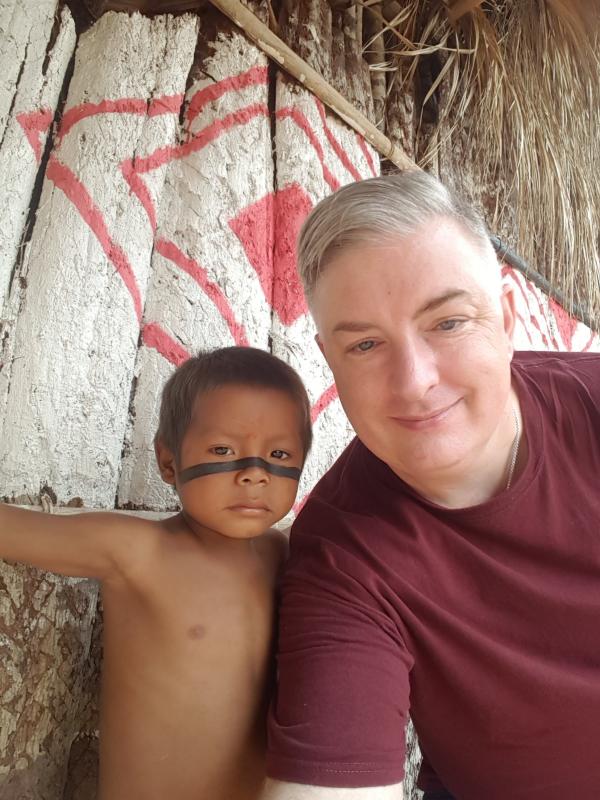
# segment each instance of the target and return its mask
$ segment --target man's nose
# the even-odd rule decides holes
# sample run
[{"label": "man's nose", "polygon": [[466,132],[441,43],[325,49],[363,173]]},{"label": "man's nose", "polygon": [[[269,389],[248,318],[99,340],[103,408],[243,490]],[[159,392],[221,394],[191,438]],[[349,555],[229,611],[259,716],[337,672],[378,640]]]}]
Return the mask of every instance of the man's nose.
[{"label": "man's nose", "polygon": [[432,387],[439,383],[439,368],[436,354],[427,342],[418,337],[403,340],[393,348],[393,357],[389,367],[389,382],[392,393],[409,402],[422,399]]},{"label": "man's nose", "polygon": [[254,465],[239,471],[236,476],[237,481],[243,484],[251,485],[255,484],[268,483],[270,480],[270,475],[263,467]]}]

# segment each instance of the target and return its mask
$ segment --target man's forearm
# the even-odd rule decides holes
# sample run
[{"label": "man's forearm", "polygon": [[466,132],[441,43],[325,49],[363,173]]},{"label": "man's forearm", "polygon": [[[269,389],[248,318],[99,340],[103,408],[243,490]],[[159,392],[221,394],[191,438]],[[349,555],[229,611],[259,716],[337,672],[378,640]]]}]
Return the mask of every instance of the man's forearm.
[{"label": "man's forearm", "polygon": [[403,796],[402,783],[387,786],[375,787],[347,788],[336,788],[313,786],[272,780],[268,780],[261,800],[402,800]]}]

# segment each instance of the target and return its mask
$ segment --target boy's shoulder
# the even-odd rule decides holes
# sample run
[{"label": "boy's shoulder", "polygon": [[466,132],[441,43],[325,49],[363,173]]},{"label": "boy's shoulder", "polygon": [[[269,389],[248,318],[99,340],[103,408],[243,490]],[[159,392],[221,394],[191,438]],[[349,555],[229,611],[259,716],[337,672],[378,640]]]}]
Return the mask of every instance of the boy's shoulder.
[{"label": "boy's shoulder", "polygon": [[275,573],[279,573],[283,566],[289,555],[289,529],[282,530],[275,528],[270,528],[256,539],[256,543],[257,550],[263,559],[270,564]]},{"label": "boy's shoulder", "polygon": [[271,528],[266,531],[261,538],[275,551],[283,554],[285,558],[289,552],[289,537],[290,527],[285,528],[286,529]]}]

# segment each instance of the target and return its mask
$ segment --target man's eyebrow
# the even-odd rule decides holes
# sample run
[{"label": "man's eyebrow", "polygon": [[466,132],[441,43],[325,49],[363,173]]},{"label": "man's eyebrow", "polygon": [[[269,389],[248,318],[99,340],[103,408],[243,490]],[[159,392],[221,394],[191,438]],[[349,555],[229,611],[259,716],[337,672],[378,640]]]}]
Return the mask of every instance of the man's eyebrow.
[{"label": "man's eyebrow", "polygon": [[374,323],[355,321],[341,321],[333,329],[332,333],[343,332],[364,332],[375,327]]},{"label": "man's eyebrow", "polygon": [[424,313],[434,310],[446,303],[450,301],[458,298],[462,299],[473,300],[474,296],[469,291],[458,289],[451,289],[438,296],[431,299],[418,309],[415,316],[419,316]]},{"label": "man's eyebrow", "polygon": [[[456,289],[449,289],[442,294],[429,300],[417,310],[415,316],[419,316],[426,312],[434,310],[445,303],[458,298],[470,300],[474,300],[474,295],[466,290]],[[364,321],[340,321],[333,329],[332,333],[343,332],[347,332],[360,333],[365,332],[375,327],[375,323]]]}]

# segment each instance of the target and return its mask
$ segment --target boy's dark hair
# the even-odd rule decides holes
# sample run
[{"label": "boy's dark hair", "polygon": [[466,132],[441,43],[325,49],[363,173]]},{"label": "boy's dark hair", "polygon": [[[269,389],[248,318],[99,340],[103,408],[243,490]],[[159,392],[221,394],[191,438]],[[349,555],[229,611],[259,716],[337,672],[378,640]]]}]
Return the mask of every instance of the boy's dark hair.
[{"label": "boy's dark hair", "polygon": [[190,424],[196,400],[201,394],[226,385],[242,385],[281,390],[289,395],[297,405],[299,416],[300,432],[305,458],[312,444],[312,433],[310,403],[302,381],[294,369],[280,359],[265,351],[257,348],[233,346],[199,353],[182,364],[169,379],[163,388],[158,428],[154,442],[161,441],[179,459],[181,443]]}]

